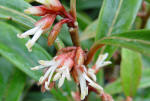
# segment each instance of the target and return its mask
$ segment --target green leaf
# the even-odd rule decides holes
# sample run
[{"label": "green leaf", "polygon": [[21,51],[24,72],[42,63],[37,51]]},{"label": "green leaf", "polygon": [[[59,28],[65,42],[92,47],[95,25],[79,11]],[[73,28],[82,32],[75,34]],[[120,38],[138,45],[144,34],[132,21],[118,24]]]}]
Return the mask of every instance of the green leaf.
[{"label": "green leaf", "polygon": [[81,10],[85,9],[98,8],[100,8],[102,1],[103,0],[77,0],[77,9],[83,9]]},{"label": "green leaf", "polygon": [[[128,31],[131,26],[133,22],[134,21],[141,4],[142,0],[111,0],[103,0],[103,4],[101,9],[100,12],[98,20],[97,30],[96,31],[96,35],[95,39],[96,41],[106,36],[110,36],[112,34]],[[108,49],[107,46],[105,52],[109,52],[109,56],[110,58],[116,49],[116,47],[111,48],[113,47],[108,46]],[[97,59],[97,56],[96,57]]]},{"label": "green leaf", "polygon": [[26,79],[26,78],[25,74],[20,71],[17,69],[15,69],[14,73],[11,77],[11,78],[8,83],[5,87],[6,87],[6,91],[4,97],[5,101],[19,101],[21,95],[25,85]]},{"label": "green leaf", "polygon": [[1,83],[0,87],[1,91],[0,89],[0,101],[18,101],[20,99],[20,95],[22,94],[23,89],[25,85],[26,78],[25,74],[20,71],[17,69],[12,66],[14,65],[9,64],[11,63],[7,61],[3,58],[0,58],[0,63],[1,65],[0,70],[1,68],[0,75],[0,79],[1,77],[0,82]]},{"label": "green leaf", "polygon": [[83,31],[81,36],[80,37],[81,42],[82,41],[90,39],[95,37],[96,32],[95,32],[97,27],[98,21],[99,20],[96,20],[94,21],[86,27],[87,28]]},{"label": "green leaf", "polygon": [[1,63],[0,68],[0,101],[2,101],[5,90],[5,84],[6,86],[8,82],[10,77],[11,77],[12,74],[14,69],[12,64],[11,64],[3,58],[1,56],[0,58],[0,65]]},{"label": "green leaf", "polygon": [[136,31],[132,31],[119,34],[108,36],[110,37],[105,37],[100,40],[98,40],[95,44],[95,45],[102,44],[117,46],[122,47],[128,48],[138,52],[140,52],[146,55],[150,55],[150,30],[134,30]]},{"label": "green leaf", "polygon": [[[105,91],[106,92],[112,95],[115,94],[121,93],[122,92],[121,81],[119,77],[115,82],[107,84],[104,89]],[[149,88],[150,86],[150,81],[149,83],[150,79],[150,70],[148,67],[147,69],[143,69],[142,71],[142,75],[139,86],[140,89]]]},{"label": "green leaf", "polygon": [[115,82],[107,84],[105,88],[104,89],[105,92],[111,94],[111,95],[119,93],[123,92],[122,91],[121,83],[120,79],[117,79]]},{"label": "green leaf", "polygon": [[2,19],[11,20],[17,23],[22,25],[27,28],[33,27],[34,23],[35,23],[35,19],[34,19],[31,17],[23,13],[25,9],[26,9],[31,6],[30,5],[30,4],[27,3],[23,0],[18,0],[20,1],[16,0],[6,0],[8,1],[4,0],[0,0],[1,4],[0,2],[0,18]]},{"label": "green leaf", "polygon": [[35,79],[36,80],[38,80],[42,73],[39,71],[34,71],[30,70],[30,68],[37,65],[38,60],[49,60],[51,57],[45,50],[38,45],[35,45],[33,48],[33,52],[29,53],[26,47],[25,46],[26,41],[30,39],[20,39],[15,36],[19,33],[21,33],[18,29],[14,28],[14,27],[2,22],[0,22],[1,27],[0,28],[0,54],[6,58],[17,67],[28,75]]},{"label": "green leaf", "polygon": [[142,62],[140,54],[135,52],[128,49],[123,48],[122,51],[121,55],[122,53],[121,69],[121,79],[123,90],[126,96],[132,96],[132,98],[135,94],[137,90],[140,80],[142,68]]}]

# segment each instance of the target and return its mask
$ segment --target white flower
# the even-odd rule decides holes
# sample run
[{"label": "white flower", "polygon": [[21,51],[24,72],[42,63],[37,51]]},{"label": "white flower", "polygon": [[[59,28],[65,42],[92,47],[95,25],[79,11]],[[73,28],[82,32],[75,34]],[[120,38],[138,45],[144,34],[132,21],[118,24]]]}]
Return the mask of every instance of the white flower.
[{"label": "white flower", "polygon": [[53,79],[53,81],[55,81],[59,79],[58,87],[60,88],[63,84],[65,79],[65,78],[70,81],[71,80],[70,71],[73,65],[73,60],[69,58],[65,60],[64,65],[60,68],[55,71],[57,72]]},{"label": "white flower", "polygon": [[104,61],[107,59],[108,55],[108,53],[103,54],[105,55],[99,55],[98,60],[96,62],[96,69],[98,69],[107,65],[111,64],[111,61]]},{"label": "white flower", "polygon": [[97,59],[96,63],[93,67],[88,69],[88,74],[95,82],[96,80],[96,78],[95,73],[101,68],[107,65],[111,64],[111,61],[105,61],[108,56],[108,53],[103,54],[105,55],[99,55],[98,59]]},{"label": "white flower", "polygon": [[36,42],[42,34],[44,32],[48,30],[51,26],[54,21],[56,16],[54,15],[49,15],[51,14],[47,15],[40,20],[36,23],[35,27],[27,31],[22,34],[17,34],[17,37],[21,38],[25,38],[29,36],[30,35],[34,35],[31,40],[30,40],[26,43],[26,47],[27,47],[29,52],[33,51],[32,50],[32,47]]},{"label": "white flower", "polygon": [[[39,84],[44,84],[45,82],[45,88],[46,90],[50,90],[49,86],[51,82],[51,81],[55,81],[59,80],[58,87],[60,88],[63,84],[66,77],[68,79],[66,80],[71,80],[70,73],[70,71],[73,65],[73,60],[71,58],[67,58],[66,60],[66,56],[62,55],[58,56],[56,56],[53,60],[49,61],[45,61],[41,60],[39,62],[41,65],[31,68],[32,70],[36,70],[44,68],[48,68],[49,69],[45,72],[44,76],[41,77],[39,81]],[[53,76],[53,80],[52,78]]]},{"label": "white flower", "polygon": [[[78,69],[77,73],[78,72],[79,83],[80,85],[81,95],[81,99],[82,101],[85,97],[86,96],[88,95],[88,86],[89,84],[90,86],[96,89],[99,93],[102,92],[103,92],[103,88],[89,78],[86,73],[86,69],[83,65],[82,68],[82,70]],[[87,86],[87,81],[88,83],[88,84]]]}]

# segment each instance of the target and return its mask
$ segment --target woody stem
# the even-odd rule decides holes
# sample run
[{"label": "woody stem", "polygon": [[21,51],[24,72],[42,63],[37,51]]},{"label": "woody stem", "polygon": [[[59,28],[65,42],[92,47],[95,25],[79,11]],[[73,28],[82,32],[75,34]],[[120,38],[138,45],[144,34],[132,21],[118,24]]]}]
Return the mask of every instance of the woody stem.
[{"label": "woody stem", "polygon": [[76,0],[71,0],[70,5],[71,11],[70,11],[74,19],[76,20]]},{"label": "woody stem", "polygon": [[71,8],[70,12],[74,20],[74,24],[73,25],[75,26],[71,27],[70,28],[70,33],[72,41],[75,46],[80,46],[79,36],[78,29],[77,19],[76,12],[76,0],[71,0],[70,4],[70,8]]}]

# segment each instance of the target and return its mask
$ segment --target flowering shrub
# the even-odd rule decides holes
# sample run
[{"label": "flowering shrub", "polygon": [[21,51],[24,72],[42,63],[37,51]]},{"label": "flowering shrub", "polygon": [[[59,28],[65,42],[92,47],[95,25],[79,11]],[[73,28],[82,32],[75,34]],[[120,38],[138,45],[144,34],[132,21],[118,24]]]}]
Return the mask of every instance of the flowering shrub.
[{"label": "flowering shrub", "polygon": [[[93,100],[98,101],[145,101],[150,98],[148,94],[150,85],[149,82],[150,69],[148,68],[150,59],[149,57],[150,53],[150,40],[149,21],[150,12],[149,11],[149,1],[135,0],[115,0],[117,1],[109,0],[66,0],[68,1],[60,0],[4,0],[0,0],[0,51],[1,57],[0,62],[1,66],[0,79],[0,85],[1,91],[0,96],[0,100],[9,101],[52,101],[56,100],[67,101],[89,101]],[[96,9],[100,9],[99,15]],[[95,19],[95,22],[91,19]],[[145,94],[144,98],[142,94]]]}]

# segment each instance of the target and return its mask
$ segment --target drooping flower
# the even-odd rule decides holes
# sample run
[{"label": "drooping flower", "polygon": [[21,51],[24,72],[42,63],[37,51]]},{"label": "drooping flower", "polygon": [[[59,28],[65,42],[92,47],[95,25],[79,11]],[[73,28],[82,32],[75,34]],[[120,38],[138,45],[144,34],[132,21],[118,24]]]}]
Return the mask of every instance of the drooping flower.
[{"label": "drooping flower", "polygon": [[44,5],[37,6],[33,6],[28,8],[29,9],[24,10],[25,13],[30,14],[37,16],[42,16],[42,19],[40,20],[36,23],[35,22],[35,27],[27,31],[20,35],[21,34],[16,35],[20,38],[25,38],[30,35],[34,35],[33,38],[26,43],[26,46],[30,52],[32,51],[32,47],[38,39],[42,34],[43,33],[49,32],[47,31],[50,30],[51,27],[57,15],[59,15],[63,17],[65,19],[60,20],[56,25],[55,24],[52,30],[49,34],[48,41],[48,45],[52,45],[60,31],[63,24],[68,23],[66,24],[70,27],[74,27],[76,25],[75,20],[70,13],[71,12],[67,12],[64,7],[60,2],[59,0],[35,0],[38,2]]},{"label": "drooping flower", "polygon": [[72,75],[73,73],[73,77],[77,83],[78,84],[80,85],[80,96],[82,101],[88,94],[89,86],[97,90],[98,94],[99,93],[103,92],[103,88],[96,83],[95,81],[91,80],[89,76],[88,75],[87,69],[84,64],[85,58],[85,53],[80,46],[79,48],[78,46],[76,53],[75,61],[75,65]]},{"label": "drooping flower", "polygon": [[49,28],[50,30],[50,28],[52,25],[56,17],[56,15],[53,15],[49,14],[45,16],[35,24],[35,27],[27,31],[22,34],[18,34],[16,35],[20,38],[25,38],[30,35],[34,35],[31,40],[30,40],[26,43],[26,47],[27,47],[29,51],[32,51],[32,47],[38,39],[42,34],[43,33],[47,31]]},{"label": "drooping flower", "polygon": [[99,56],[96,62],[96,63],[93,67],[88,69],[88,74],[95,82],[96,80],[96,76],[95,75],[99,70],[101,68],[107,65],[111,64],[111,61],[105,61],[108,56],[108,53],[104,53],[106,54],[100,55]]},{"label": "drooping flower", "polygon": [[45,61],[41,60],[39,61],[40,65],[35,67],[31,68],[33,70],[37,70],[46,68],[47,69],[43,77],[42,75],[39,81],[39,84],[42,85],[44,85],[44,89],[49,90],[50,90],[50,86],[53,81],[55,81],[59,80],[58,85],[58,87],[61,87],[63,84],[66,77],[67,80],[71,80],[70,74],[70,70],[71,70],[74,64],[73,58],[74,54],[74,52],[70,52],[66,54],[62,54],[55,57],[50,61]]},{"label": "drooping flower", "polygon": [[81,93],[81,97],[80,95],[82,101],[88,94],[88,86],[90,86],[97,90],[97,92],[101,93],[102,91],[103,93],[103,88],[94,81],[89,78],[87,74],[87,70],[86,70],[85,66],[81,66],[81,68],[80,66],[78,70],[77,68],[78,77],[80,86]]},{"label": "drooping flower", "polygon": [[[38,62],[42,65],[40,65],[30,69],[35,70],[42,69],[46,68],[46,70],[44,74],[45,75],[41,77],[39,81],[39,84],[42,85],[42,91],[49,90],[54,86],[56,80],[57,82],[58,80],[58,88],[62,86],[64,82],[65,79],[70,80],[71,80],[71,76],[72,76],[79,87],[80,89],[80,99],[82,100],[87,96],[89,91],[94,91],[99,94],[103,94],[104,92],[102,87],[96,83],[96,76],[95,74],[97,69],[98,69],[105,64],[111,63],[107,61],[106,62],[104,61],[108,55],[107,54],[103,55],[101,55],[92,69],[91,69],[87,69],[85,65],[84,66],[85,56],[86,55],[85,53],[82,49],[81,47],[68,47],[60,50],[58,52],[56,57],[50,61],[44,61],[42,60]],[[92,76],[89,74],[90,73],[92,73]],[[90,70],[91,70],[93,71],[91,72]]]}]

